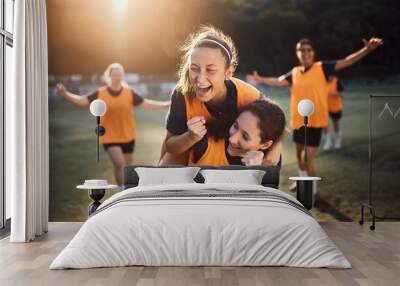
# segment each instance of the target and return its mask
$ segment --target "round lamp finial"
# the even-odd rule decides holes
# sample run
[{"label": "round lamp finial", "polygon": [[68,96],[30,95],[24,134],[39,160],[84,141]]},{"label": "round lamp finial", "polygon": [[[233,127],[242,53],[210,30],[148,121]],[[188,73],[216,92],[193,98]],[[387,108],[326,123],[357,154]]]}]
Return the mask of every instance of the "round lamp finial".
[{"label": "round lamp finial", "polygon": [[92,101],[89,108],[92,115],[97,116],[102,116],[106,113],[107,109],[107,105],[106,104],[103,100],[99,99],[95,99],[97,100]]},{"label": "round lamp finial", "polygon": [[308,99],[302,99],[298,104],[297,109],[299,114],[304,117],[307,116],[311,115],[314,111],[314,105],[313,101],[312,101]]}]

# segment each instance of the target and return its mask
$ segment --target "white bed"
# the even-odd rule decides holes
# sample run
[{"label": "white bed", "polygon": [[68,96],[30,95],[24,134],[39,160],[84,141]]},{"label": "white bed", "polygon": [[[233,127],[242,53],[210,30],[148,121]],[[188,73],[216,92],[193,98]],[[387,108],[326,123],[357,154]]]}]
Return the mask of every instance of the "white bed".
[{"label": "white bed", "polygon": [[277,266],[351,268],[349,262],[316,221],[294,198],[276,189],[257,185],[221,184],[207,184],[190,183],[184,184],[141,186],[130,188],[112,196],[101,205],[96,213],[89,218],[72,240],[50,265],[50,269],[108,267],[135,265],[156,266]]}]

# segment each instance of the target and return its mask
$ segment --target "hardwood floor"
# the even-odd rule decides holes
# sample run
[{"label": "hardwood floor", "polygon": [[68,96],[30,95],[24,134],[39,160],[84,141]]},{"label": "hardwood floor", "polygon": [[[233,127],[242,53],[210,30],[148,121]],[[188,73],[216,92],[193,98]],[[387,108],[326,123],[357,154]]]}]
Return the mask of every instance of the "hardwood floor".
[{"label": "hardwood floor", "polygon": [[82,223],[50,223],[49,233],[31,243],[10,244],[8,238],[0,240],[0,285],[4,286],[31,285],[69,285],[130,285],[143,286],[164,285],[168,286],[191,285],[219,285],[236,286],[253,285],[257,286],[266,285],[373,285],[400,285],[400,222],[378,222],[375,231],[369,231],[369,224],[361,226],[354,222],[325,222],[320,223],[334,242],[335,242],[352,264],[353,268],[348,270],[336,269],[314,269],[279,267],[130,267],[75,270],[48,270],[49,265],[55,257],[66,245],[80,227]]}]

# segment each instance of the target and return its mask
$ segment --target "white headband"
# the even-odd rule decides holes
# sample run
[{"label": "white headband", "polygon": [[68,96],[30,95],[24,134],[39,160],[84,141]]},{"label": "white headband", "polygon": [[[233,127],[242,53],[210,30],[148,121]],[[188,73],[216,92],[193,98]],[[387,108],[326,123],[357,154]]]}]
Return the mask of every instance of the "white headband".
[{"label": "white headband", "polygon": [[211,42],[217,45],[223,49],[226,53],[228,56],[229,61],[231,61],[231,55],[227,48],[223,45],[217,41],[210,39],[206,38],[201,40],[200,39],[199,43],[204,42],[204,41]]}]

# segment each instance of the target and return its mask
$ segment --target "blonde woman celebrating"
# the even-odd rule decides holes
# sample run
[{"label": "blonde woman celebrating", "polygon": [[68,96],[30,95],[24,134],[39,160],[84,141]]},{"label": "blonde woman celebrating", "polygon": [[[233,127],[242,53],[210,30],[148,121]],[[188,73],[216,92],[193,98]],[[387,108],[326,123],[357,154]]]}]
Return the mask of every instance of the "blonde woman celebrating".
[{"label": "blonde woman celebrating", "polygon": [[106,133],[100,137],[100,142],[110,157],[114,167],[114,173],[116,181],[120,186],[122,183],[123,167],[132,163],[135,143],[137,133],[133,108],[138,106],[145,109],[156,109],[169,108],[170,101],[163,102],[146,99],[139,95],[124,82],[124,69],[122,65],[118,63],[114,63],[109,65],[104,73],[104,77],[106,85],[98,89],[86,96],[77,95],[67,91],[63,84],[59,83],[56,87],[60,96],[78,107],[88,107],[93,100],[100,99],[106,103],[107,107],[107,112],[101,117],[100,121],[101,125],[105,127]]},{"label": "blonde woman celebrating", "polygon": [[[208,140],[206,135],[208,131],[207,126],[211,125],[220,130],[214,134],[226,134],[238,115],[238,110],[251,102],[260,99],[261,94],[256,88],[232,76],[238,64],[237,51],[232,39],[221,31],[211,26],[203,26],[196,32],[190,35],[182,48],[183,54],[179,71],[179,82],[171,97],[171,105],[166,124],[167,134],[161,156],[163,164],[189,164],[196,164],[208,147]],[[279,160],[282,142],[278,141],[274,145],[262,162],[275,165]]]}]

